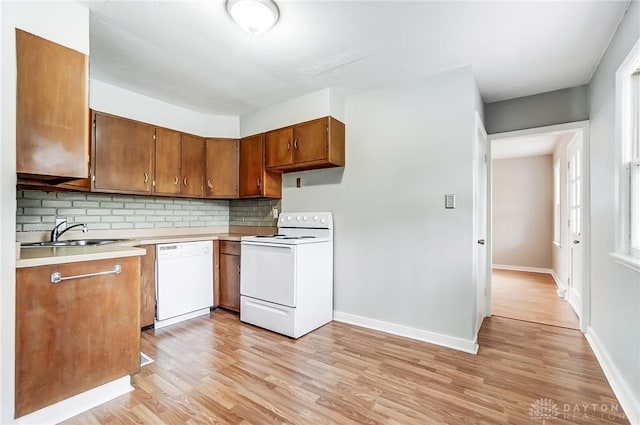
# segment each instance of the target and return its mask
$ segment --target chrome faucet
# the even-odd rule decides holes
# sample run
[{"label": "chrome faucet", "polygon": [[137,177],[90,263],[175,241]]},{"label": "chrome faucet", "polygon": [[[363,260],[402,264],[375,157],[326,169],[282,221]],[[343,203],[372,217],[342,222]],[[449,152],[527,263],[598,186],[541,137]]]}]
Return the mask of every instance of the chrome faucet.
[{"label": "chrome faucet", "polygon": [[71,229],[82,226],[82,232],[85,233],[89,230],[86,224],[78,223],[80,224],[75,224],[65,228],[64,230],[60,231],[58,231],[58,229],[62,224],[66,224],[66,221],[64,221],[55,226],[51,232],[51,242],[55,242],[58,241],[59,237],[66,232]]}]

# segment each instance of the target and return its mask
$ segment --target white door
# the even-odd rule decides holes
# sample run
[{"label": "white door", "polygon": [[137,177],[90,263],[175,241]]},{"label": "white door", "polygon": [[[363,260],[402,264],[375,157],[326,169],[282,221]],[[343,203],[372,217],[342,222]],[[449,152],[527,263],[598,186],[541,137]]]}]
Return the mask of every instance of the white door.
[{"label": "white door", "polygon": [[476,116],[476,122],[475,149],[476,155],[475,160],[475,191],[474,195],[475,213],[474,255],[476,291],[476,308],[475,329],[477,333],[488,311],[487,292],[488,269],[487,260],[487,243],[486,239],[487,235],[487,135],[479,116]]},{"label": "white door", "polygon": [[582,298],[582,269],[583,265],[582,260],[582,191],[583,187],[582,162],[582,139],[580,136],[568,146],[569,169],[568,176],[568,198],[569,236],[569,285],[567,298],[570,304],[579,318],[581,314]]}]

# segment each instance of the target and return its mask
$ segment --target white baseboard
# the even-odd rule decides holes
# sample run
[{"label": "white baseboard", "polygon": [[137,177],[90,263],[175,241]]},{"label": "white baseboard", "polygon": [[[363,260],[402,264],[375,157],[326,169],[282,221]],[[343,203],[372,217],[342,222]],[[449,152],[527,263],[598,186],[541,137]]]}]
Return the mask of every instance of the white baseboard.
[{"label": "white baseboard", "polygon": [[134,390],[131,384],[131,377],[128,375],[102,385],[29,414],[16,419],[16,424],[25,424],[34,425],[59,423],[63,421],[122,395]]},{"label": "white baseboard", "polygon": [[478,349],[478,345],[476,341],[464,339],[397,324],[337,311],[333,311],[333,320],[359,326],[425,342],[438,345],[472,354],[477,354]]},{"label": "white baseboard", "polygon": [[567,296],[567,286],[562,283],[560,279],[557,275],[555,271],[556,270],[551,269],[551,275],[557,286],[557,293],[559,297],[564,298]]},{"label": "white baseboard", "polygon": [[627,418],[632,425],[640,425],[640,400],[636,400],[634,394],[630,389],[620,372],[613,362],[607,351],[601,342],[599,338],[593,329],[589,327],[585,336],[591,347],[593,352],[601,367],[612,389],[627,417]]},{"label": "white baseboard", "polygon": [[508,270],[517,271],[527,272],[540,273],[551,274],[553,269],[547,268],[529,267],[521,266],[503,265],[497,264],[493,264],[492,269]]}]

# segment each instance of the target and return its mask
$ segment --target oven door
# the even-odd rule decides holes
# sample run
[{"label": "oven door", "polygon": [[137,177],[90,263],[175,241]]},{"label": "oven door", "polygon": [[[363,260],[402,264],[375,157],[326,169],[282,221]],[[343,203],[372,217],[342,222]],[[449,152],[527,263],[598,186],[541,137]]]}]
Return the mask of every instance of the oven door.
[{"label": "oven door", "polygon": [[248,242],[242,241],[241,246],[241,274],[240,291],[241,295],[290,307],[296,307],[296,250],[294,245],[266,244]]}]

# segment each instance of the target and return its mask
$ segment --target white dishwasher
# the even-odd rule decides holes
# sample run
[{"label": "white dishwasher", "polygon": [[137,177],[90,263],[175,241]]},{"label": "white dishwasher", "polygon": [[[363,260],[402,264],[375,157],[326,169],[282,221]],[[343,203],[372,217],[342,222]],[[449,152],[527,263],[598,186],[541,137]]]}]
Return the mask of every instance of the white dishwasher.
[{"label": "white dishwasher", "polygon": [[209,309],[213,304],[213,241],[200,241],[157,245],[156,260],[156,308],[155,329],[159,328],[209,313]]}]

